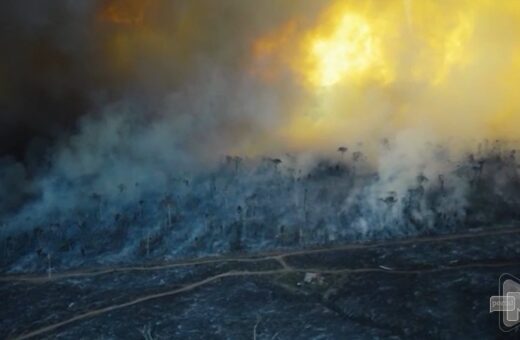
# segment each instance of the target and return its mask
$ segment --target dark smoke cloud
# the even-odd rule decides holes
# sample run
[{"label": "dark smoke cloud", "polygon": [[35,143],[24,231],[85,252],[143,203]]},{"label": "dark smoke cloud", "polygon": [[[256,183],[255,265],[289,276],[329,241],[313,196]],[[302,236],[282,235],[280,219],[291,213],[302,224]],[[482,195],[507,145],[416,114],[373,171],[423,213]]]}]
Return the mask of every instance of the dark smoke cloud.
[{"label": "dark smoke cloud", "polygon": [[14,152],[19,156],[25,149],[34,135],[53,137],[62,129],[71,126],[77,118],[86,111],[89,97],[96,86],[96,77],[85,65],[96,61],[92,56],[91,45],[87,24],[89,14],[93,11],[93,7],[79,2],[67,1],[44,2],[38,1],[11,1],[2,5],[2,12],[0,16],[0,44],[3,48],[0,54],[0,73],[2,74],[0,86],[0,152],[4,154]]},{"label": "dark smoke cloud", "polygon": [[3,46],[0,61],[0,154],[14,153],[21,157],[34,135],[53,139],[68,132],[77,125],[78,118],[111,102],[122,99],[140,102],[152,102],[183,87],[187,81],[203,68],[208,72],[216,68],[228,73],[236,72],[242,67],[252,38],[287,19],[288,14],[312,12],[308,9],[319,5],[313,2],[294,4],[275,1],[152,1],[80,1],[60,0],[48,2],[24,0],[4,3],[0,17],[0,46]]},{"label": "dark smoke cloud", "polygon": [[[24,0],[4,3],[0,17],[0,45],[4,47],[0,57],[0,153],[6,174],[17,174],[2,176],[2,186],[15,186],[16,195],[3,191],[0,212],[14,214],[26,199],[46,199],[55,188],[49,184],[49,178],[60,177],[72,181],[88,176],[95,176],[91,191],[100,190],[114,180],[128,185],[137,181],[146,182],[150,172],[165,172],[169,169],[182,169],[216,159],[240,145],[254,146],[268,130],[275,129],[281,118],[283,95],[258,83],[245,72],[252,40],[293,16],[311,18],[322,4],[314,1],[295,3],[274,1],[192,1],[134,0],[80,1],[62,0],[47,2]],[[162,182],[155,177],[154,184]]]}]

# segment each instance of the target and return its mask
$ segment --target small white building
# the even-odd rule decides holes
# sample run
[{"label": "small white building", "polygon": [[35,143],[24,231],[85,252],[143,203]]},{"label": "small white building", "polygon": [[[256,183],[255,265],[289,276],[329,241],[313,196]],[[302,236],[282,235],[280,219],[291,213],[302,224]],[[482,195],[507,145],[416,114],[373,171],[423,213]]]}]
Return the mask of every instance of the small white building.
[{"label": "small white building", "polygon": [[304,283],[311,284],[313,283],[318,284],[323,284],[324,280],[321,274],[319,273],[306,272],[304,278]]}]

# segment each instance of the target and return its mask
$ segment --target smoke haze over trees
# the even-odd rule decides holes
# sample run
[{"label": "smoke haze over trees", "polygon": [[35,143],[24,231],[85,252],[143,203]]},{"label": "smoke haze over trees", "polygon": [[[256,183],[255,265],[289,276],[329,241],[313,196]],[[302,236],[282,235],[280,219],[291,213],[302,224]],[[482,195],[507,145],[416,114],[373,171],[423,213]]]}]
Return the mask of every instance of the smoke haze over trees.
[{"label": "smoke haze over trees", "polygon": [[[63,252],[63,266],[106,260],[121,261],[130,259],[300,246],[347,240],[436,232],[491,223],[515,221],[520,197],[516,137],[520,131],[520,100],[515,92],[520,82],[519,6],[514,0],[496,4],[486,1],[443,2],[431,6],[414,1],[366,1],[364,6],[355,1],[137,1],[51,1],[22,0],[3,3],[0,20],[0,150],[0,204],[1,240],[5,250],[2,266],[14,269],[40,268],[47,253]],[[110,236],[100,241],[99,234]]]}]

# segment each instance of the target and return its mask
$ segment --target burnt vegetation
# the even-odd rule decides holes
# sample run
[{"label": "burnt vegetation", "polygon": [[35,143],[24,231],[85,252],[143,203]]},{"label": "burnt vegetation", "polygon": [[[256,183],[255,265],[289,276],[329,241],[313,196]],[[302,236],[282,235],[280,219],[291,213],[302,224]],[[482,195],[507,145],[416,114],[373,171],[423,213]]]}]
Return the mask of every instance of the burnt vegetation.
[{"label": "burnt vegetation", "polygon": [[435,148],[435,164],[444,164],[443,171],[429,169],[428,164],[421,165],[413,176],[406,176],[398,171],[383,174],[369,163],[363,152],[342,146],[337,149],[341,156],[317,160],[305,170],[300,167],[295,156],[288,155],[278,158],[265,158],[259,161],[233,156],[224,157],[218,166],[210,170],[178,175],[168,174],[165,185],[144,188],[138,183],[113,183],[112,192],[89,191],[88,178],[82,179],[81,183],[60,183],[61,192],[68,192],[75,201],[42,207],[37,196],[27,199],[16,214],[3,213],[0,241],[2,252],[0,263],[2,270],[46,270],[50,256],[54,270],[94,264],[150,261],[183,257],[260,251],[273,249],[331,245],[356,241],[454,232],[458,230],[508,224],[520,219],[520,172],[516,151],[497,141],[481,145],[475,153],[466,154],[460,161],[452,161],[440,146]]}]

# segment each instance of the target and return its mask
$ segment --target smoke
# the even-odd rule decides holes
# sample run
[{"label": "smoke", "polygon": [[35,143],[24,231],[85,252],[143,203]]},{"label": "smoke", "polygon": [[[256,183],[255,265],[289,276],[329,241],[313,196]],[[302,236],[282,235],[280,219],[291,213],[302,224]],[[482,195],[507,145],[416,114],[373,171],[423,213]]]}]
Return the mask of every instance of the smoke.
[{"label": "smoke", "polygon": [[[165,119],[165,125],[179,117],[197,116],[197,111],[213,111],[210,115],[200,114],[195,130],[204,125],[203,119],[210,119],[205,149],[216,146],[210,153],[266,154],[289,151],[328,151],[341,144],[376,141],[397,136],[407,130],[427,131],[427,137],[417,142],[435,139],[450,142],[452,148],[467,149],[480,139],[515,139],[520,123],[515,113],[520,103],[514,93],[520,72],[516,21],[519,11],[515,2],[464,1],[460,2],[416,3],[411,1],[367,2],[310,1],[301,3],[268,1],[261,4],[239,1],[216,4],[211,1],[124,1],[82,2],[60,1],[45,5],[29,1],[7,4],[3,12],[1,44],[10,47],[1,55],[4,75],[1,95],[2,145],[4,153],[14,153],[21,159],[34,135],[45,137],[55,144],[81,131],[81,116],[110,115],[114,110],[105,109],[117,102],[138,108],[145,121]],[[175,108],[164,103],[172,99],[196,102],[191,108]],[[200,132],[185,133],[186,138],[200,141]],[[232,143],[215,143],[214,139],[232,137]]]},{"label": "smoke", "polygon": [[[428,136],[419,141],[414,139],[410,143],[425,141],[433,136],[443,142],[449,140],[452,148],[467,149],[479,139],[517,139],[519,124],[517,112],[520,101],[513,93],[520,75],[518,42],[517,38],[519,9],[517,2],[464,1],[456,2],[406,2],[398,1],[388,1],[383,4],[377,1],[334,1],[309,25],[302,24],[288,33],[287,24],[281,25],[275,33],[269,33],[259,38],[258,44],[272,48],[257,55],[262,65],[283,65],[298,82],[304,94],[292,103],[294,115],[281,132],[290,144],[310,148],[318,144],[322,149],[343,143],[397,137],[401,132],[412,129],[428,131]],[[286,39],[279,41],[278,37],[287,35]]]},{"label": "smoke", "polygon": [[[267,1],[260,5],[234,0],[221,5],[211,1],[90,1],[80,2],[61,0],[49,4],[28,0],[4,4],[1,17],[0,45],[5,46],[0,56],[0,153],[15,157],[8,162],[11,169],[21,169],[20,178],[28,178],[22,185],[23,197],[48,197],[53,190],[53,179],[62,177],[71,181],[87,176],[100,176],[91,191],[96,191],[115,178],[123,182],[152,182],[146,174],[198,166],[221,158],[223,154],[252,148],[279,126],[283,109],[279,94],[251,77],[244,69],[252,39],[266,30],[277,25],[291,15],[318,5],[310,3],[303,6]],[[17,202],[7,204],[12,214],[22,202],[6,191],[2,200]]]},{"label": "smoke", "polygon": [[[48,243],[48,252],[56,251],[54,243],[75,240],[83,246],[69,244],[65,249],[105,249],[91,243],[96,227],[122,242],[116,254],[135,254],[144,231],[136,226],[149,226],[148,233],[165,236],[176,226],[175,240],[179,255],[204,238],[211,246],[206,252],[229,250],[225,240],[231,239],[235,251],[244,246],[249,249],[276,246],[274,238],[296,237],[301,244],[331,240],[432,231],[438,223],[448,228],[513,216],[493,211],[483,217],[475,212],[484,201],[478,192],[497,184],[491,196],[511,207],[518,203],[514,189],[518,179],[515,159],[506,161],[520,131],[519,100],[515,90],[520,81],[519,7],[516,1],[364,1],[255,1],[167,0],[54,1],[50,3],[28,0],[6,3],[0,16],[0,44],[6,47],[0,55],[0,152],[5,156],[0,163],[0,217],[8,235],[41,229],[50,230],[47,242],[38,236],[36,246],[18,238],[28,262],[33,260],[27,249]],[[168,207],[168,223],[164,221],[165,203]],[[250,213],[248,223],[241,218]]]}]

